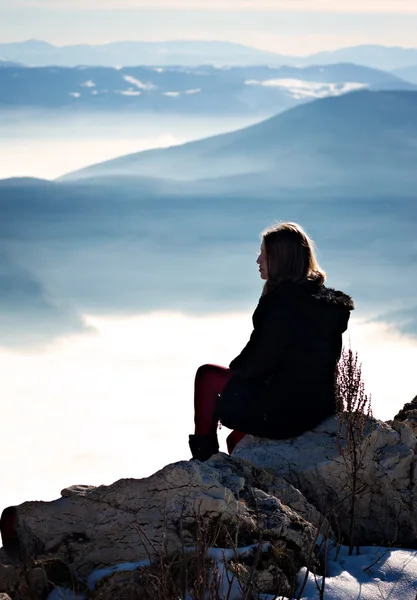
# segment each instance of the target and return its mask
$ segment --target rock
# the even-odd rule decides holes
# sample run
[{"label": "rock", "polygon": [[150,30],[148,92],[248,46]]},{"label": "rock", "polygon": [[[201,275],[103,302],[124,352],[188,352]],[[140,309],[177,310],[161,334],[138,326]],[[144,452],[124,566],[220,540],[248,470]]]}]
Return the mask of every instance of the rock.
[{"label": "rock", "polygon": [[0,563],[0,592],[7,594],[12,594],[18,584],[19,580],[19,573],[17,568],[13,566],[7,566]]},{"label": "rock", "polygon": [[5,550],[1,546],[0,551],[0,564],[3,565],[7,565],[12,564],[12,563],[11,559],[8,556]]},{"label": "rock", "polygon": [[407,421],[401,422],[403,421],[394,420],[389,423],[390,427],[396,431],[399,434],[401,442],[406,446],[410,448],[415,452],[417,448],[417,438],[410,427],[407,423]]},{"label": "rock", "polygon": [[61,585],[70,589],[74,589],[75,585],[74,577],[68,566],[61,561],[53,558],[34,562],[33,568],[27,569],[16,566],[8,566],[0,564],[0,591],[10,594],[12,597],[27,598],[31,600],[42,600],[46,598],[48,594],[52,589],[54,585]]},{"label": "rock", "polygon": [[327,520],[323,516],[303,495],[299,490],[289,483],[284,478],[274,476],[271,469],[268,470],[254,466],[252,463],[236,456],[231,457],[224,454],[218,454],[210,459],[206,464],[212,465],[216,470],[219,475],[220,481],[228,477],[231,472],[238,476],[243,478],[247,485],[253,488],[260,489],[277,498],[284,504],[296,512],[307,521],[317,528],[323,528],[331,532],[330,526]]},{"label": "rock", "polygon": [[404,406],[394,418],[394,421],[399,421],[403,422],[412,430],[414,434],[417,434],[417,395],[411,402],[404,405]]},{"label": "rock", "polygon": [[[210,537],[215,532],[218,545],[235,543],[248,544],[255,543],[260,537],[259,527],[266,530],[269,541],[289,545],[299,566],[306,564],[316,535],[316,529],[296,512],[265,491],[249,486],[244,476],[256,483],[255,468],[246,466],[240,461],[232,468],[225,457],[217,454],[217,463],[183,462],[170,465],[144,480],[124,479],[111,485],[94,488],[81,487],[66,488],[63,497],[52,502],[28,502],[16,507],[20,528],[33,538],[39,540],[43,558],[54,557],[69,565],[72,571],[85,578],[95,569],[126,562],[136,562],[148,558],[182,551],[183,546],[194,546],[203,529],[207,544],[215,541]],[[258,471],[258,478],[274,484],[274,478]]]},{"label": "rock", "polygon": [[86,496],[91,492],[96,489],[96,486],[84,485],[76,485],[66,488],[61,491],[61,496],[63,497]]},{"label": "rock", "polygon": [[[396,430],[384,423],[370,418],[367,423],[366,440],[361,447],[364,453],[360,485],[364,485],[364,491],[356,499],[356,518],[353,536],[356,544],[368,544],[391,543],[413,546],[417,543],[417,495],[415,439],[403,424],[395,425]],[[346,541],[349,529],[349,492],[345,465],[339,449],[338,438],[340,420],[337,416],[326,421],[314,430],[291,440],[270,440],[247,436],[235,447],[232,457],[246,460],[258,467],[266,468],[277,477],[281,477],[298,489],[319,512],[330,517],[334,508],[338,527]]]}]

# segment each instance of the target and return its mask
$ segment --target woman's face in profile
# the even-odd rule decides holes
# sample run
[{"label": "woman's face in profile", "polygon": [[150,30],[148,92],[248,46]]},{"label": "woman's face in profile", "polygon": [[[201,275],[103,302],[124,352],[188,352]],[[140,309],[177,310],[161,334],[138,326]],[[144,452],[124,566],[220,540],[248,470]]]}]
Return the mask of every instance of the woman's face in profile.
[{"label": "woman's face in profile", "polygon": [[261,279],[266,280],[268,279],[268,270],[266,253],[264,245],[262,242],[259,255],[256,262],[259,266],[259,270]]}]

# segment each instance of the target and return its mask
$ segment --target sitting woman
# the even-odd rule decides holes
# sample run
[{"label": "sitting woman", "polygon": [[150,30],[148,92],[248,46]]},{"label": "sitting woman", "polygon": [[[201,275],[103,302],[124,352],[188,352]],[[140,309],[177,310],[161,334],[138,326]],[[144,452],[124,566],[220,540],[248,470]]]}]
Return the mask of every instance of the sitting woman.
[{"label": "sitting woman", "polygon": [[188,437],[193,459],[204,461],[219,451],[217,433],[218,421],[234,430],[227,440],[229,453],[246,434],[275,439],[284,439],[298,436],[315,427],[336,412],[336,386],[337,368],[342,346],[342,334],[346,331],[351,311],[355,308],[351,297],[324,285],[326,275],[320,268],[315,256],[313,242],[299,225],[292,223],[283,223],[264,232],[259,256],[257,260],[261,278],[266,282],[257,307],[253,315],[253,331],[245,348],[230,364],[230,369],[215,365],[203,365],[197,371],[195,381],[195,434]]}]

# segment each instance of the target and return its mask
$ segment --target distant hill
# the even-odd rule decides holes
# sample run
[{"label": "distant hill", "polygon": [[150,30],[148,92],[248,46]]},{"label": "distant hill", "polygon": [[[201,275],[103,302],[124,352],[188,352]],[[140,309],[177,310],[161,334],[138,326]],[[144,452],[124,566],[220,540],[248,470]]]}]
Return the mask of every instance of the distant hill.
[{"label": "distant hill", "polygon": [[331,64],[335,63],[346,62],[369,66],[376,69],[391,70],[411,66],[417,64],[417,48],[408,48],[374,45],[360,45],[355,47],[342,48],[338,50],[322,52],[310,55],[307,59],[310,64]]},{"label": "distant hill", "polygon": [[219,68],[208,65],[204,67],[126,67],[118,69],[111,67],[13,67],[3,68],[0,61],[0,109],[25,107],[46,109],[103,110],[113,110],[148,112],[216,114],[259,114],[260,118],[280,112],[316,98],[339,95],[356,89],[367,88],[375,90],[388,89],[417,89],[411,84],[390,73],[351,64],[324,65],[304,67],[241,67]]},{"label": "distant hill", "polygon": [[20,63],[9,61],[0,57],[0,69],[3,68],[9,68],[14,67],[14,68],[18,67],[22,67],[24,66]]},{"label": "distant hill", "polygon": [[0,56],[9,61],[21,62],[30,66],[72,66],[85,65],[108,66],[171,66],[175,65],[196,66],[208,64],[238,66],[262,65],[277,66],[301,66],[342,63],[353,63],[383,70],[391,70],[417,65],[417,49],[371,45],[364,45],[317,53],[305,56],[293,56],[267,52],[254,48],[229,42],[215,41],[124,42],[118,42],[100,45],[80,45],[56,46],[39,40],[30,40],[25,42],[0,44]]},{"label": "distant hill", "polygon": [[362,91],[309,103],[295,108],[261,123],[232,133],[221,135],[175,147],[138,153],[116,159],[69,174],[65,179],[74,179],[101,176],[130,175],[190,180],[245,177],[260,186],[270,187],[274,185],[300,188],[324,185],[334,186],[343,185],[369,186],[377,188],[402,189],[415,188],[417,178],[417,92],[376,92]]},{"label": "distant hill", "polygon": [[394,71],[394,74],[406,81],[410,82],[412,84],[417,85],[417,63],[414,65],[409,67],[398,69]]}]

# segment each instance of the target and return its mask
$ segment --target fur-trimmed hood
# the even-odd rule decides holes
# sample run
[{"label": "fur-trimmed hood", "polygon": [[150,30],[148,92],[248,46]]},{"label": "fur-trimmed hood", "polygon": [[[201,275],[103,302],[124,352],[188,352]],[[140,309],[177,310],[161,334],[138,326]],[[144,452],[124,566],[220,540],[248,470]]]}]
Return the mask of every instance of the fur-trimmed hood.
[{"label": "fur-trimmed hood", "polygon": [[350,311],[355,309],[354,301],[350,296],[341,291],[326,287],[324,284],[318,287],[316,292],[312,294],[312,297],[326,304],[330,304],[346,308]]},{"label": "fur-trimmed hood", "polygon": [[305,280],[301,283],[283,282],[262,298],[274,301],[279,298],[292,301],[296,298],[300,301],[304,302],[307,298],[311,298],[323,305],[333,306],[345,309],[351,311],[355,309],[354,302],[350,296],[343,292],[326,286],[321,284],[316,280]]},{"label": "fur-trimmed hood", "polygon": [[253,317],[255,323],[265,310],[279,313],[281,311],[288,316],[291,315],[298,320],[298,315],[302,318],[307,318],[310,322],[321,323],[324,328],[333,330],[342,333],[347,329],[351,311],[355,308],[353,299],[344,292],[320,284],[318,280],[305,280],[301,283],[283,282],[261,298]]}]

